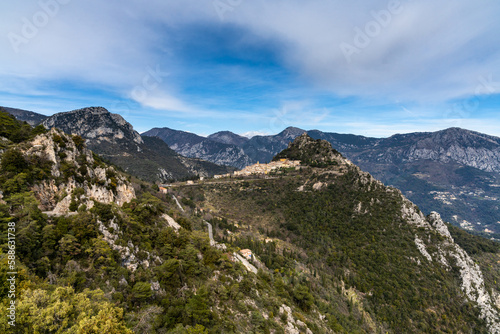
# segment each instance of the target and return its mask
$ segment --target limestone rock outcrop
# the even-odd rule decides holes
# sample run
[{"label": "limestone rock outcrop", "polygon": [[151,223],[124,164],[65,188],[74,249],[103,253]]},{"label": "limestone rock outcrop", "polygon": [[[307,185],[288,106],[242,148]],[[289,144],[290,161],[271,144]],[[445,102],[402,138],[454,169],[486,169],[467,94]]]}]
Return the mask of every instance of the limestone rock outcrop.
[{"label": "limestone rock outcrop", "polygon": [[135,190],[125,177],[118,173],[114,168],[96,160],[92,152],[85,147],[81,137],[68,135],[59,130],[53,129],[47,133],[36,136],[22,153],[26,156],[34,155],[51,164],[51,178],[43,180],[34,184],[32,190],[39,201],[41,209],[57,215],[66,214],[83,205],[91,209],[95,200],[104,203],[114,203],[120,206],[135,198]]}]

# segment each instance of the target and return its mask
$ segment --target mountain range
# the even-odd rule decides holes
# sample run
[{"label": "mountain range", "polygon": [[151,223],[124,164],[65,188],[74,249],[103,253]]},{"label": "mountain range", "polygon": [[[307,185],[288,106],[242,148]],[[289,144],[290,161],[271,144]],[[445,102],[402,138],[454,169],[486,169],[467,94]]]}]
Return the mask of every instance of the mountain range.
[{"label": "mountain range", "polygon": [[[326,140],[314,139],[304,132],[274,157],[273,162],[295,162],[261,175],[230,176],[170,184],[167,191],[154,184],[137,179],[105,162],[86,145],[97,138],[122,152],[123,140],[131,147],[143,149],[140,139],[124,124],[118,129],[113,125],[123,123],[122,119],[98,108],[62,114],[46,126],[69,120],[80,112],[84,128],[95,119],[101,127],[86,127],[90,139],[52,127],[30,127],[0,109],[0,332],[39,333],[263,333],[471,333],[500,334],[500,292],[497,282],[500,272],[500,244],[468,233],[443,221],[437,211],[425,215],[397,189],[385,185],[347,159]],[[8,307],[12,305],[13,277],[15,282],[15,315]],[[11,240],[15,234],[15,248]]]},{"label": "mountain range", "polygon": [[440,131],[392,135],[388,138],[373,138],[349,134],[340,134],[290,127],[276,135],[246,138],[226,130],[204,137],[192,133],[166,128],[154,128],[140,135],[121,116],[107,112],[104,108],[85,108],[78,111],[56,114],[50,117],[17,109],[10,109],[18,119],[36,124],[42,122],[48,127],[56,126],[67,132],[79,134],[87,140],[87,145],[106,159],[134,175],[147,180],[161,182],[172,179],[227,173],[232,167],[240,169],[248,165],[259,162],[264,163],[268,162],[298,136],[306,131],[312,138],[327,140],[336,149],[363,169],[387,184],[398,188],[425,212],[439,211],[444,219],[458,226],[500,239],[500,209],[498,202],[500,195],[500,138],[458,128],[452,128]]}]

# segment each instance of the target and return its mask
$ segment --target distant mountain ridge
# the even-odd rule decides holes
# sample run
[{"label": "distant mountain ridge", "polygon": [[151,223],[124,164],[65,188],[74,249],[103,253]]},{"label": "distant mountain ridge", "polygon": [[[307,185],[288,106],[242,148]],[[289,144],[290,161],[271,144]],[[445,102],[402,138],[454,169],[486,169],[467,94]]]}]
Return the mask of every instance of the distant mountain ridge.
[{"label": "distant mountain ridge", "polygon": [[183,156],[202,159],[221,165],[233,166],[241,169],[252,163],[251,159],[245,154],[242,148],[230,143],[224,143],[223,141],[229,142],[231,141],[242,142],[237,135],[227,133],[225,134],[215,134],[208,138],[202,137],[192,133],[170,129],[171,128],[154,128],[142,134],[145,137],[156,137],[161,139],[174,150]]},{"label": "distant mountain ridge", "polygon": [[205,138],[196,134],[164,127],[165,128],[154,128],[143,133],[142,136],[156,137],[160,138],[174,150],[178,153],[186,156],[199,158],[219,164],[237,167],[240,169],[257,162],[268,162],[279,152],[286,148],[287,144],[306,131],[298,128],[291,127],[274,136],[255,136],[249,139],[228,131],[217,132]]},{"label": "distant mountain ridge", "polygon": [[468,130],[457,128],[451,128],[431,133],[416,133],[392,136],[386,139],[378,142],[378,147],[374,148],[373,152],[369,152],[367,156],[360,155],[359,160],[365,160],[387,162],[407,161],[408,162],[424,159],[439,161],[444,163],[455,162],[489,172],[500,172],[500,138],[491,136]]},{"label": "distant mountain ridge", "polygon": [[289,143],[306,131],[292,126],[288,128],[276,135],[266,136],[255,136],[246,142],[242,147],[247,155],[251,158],[253,162],[268,162],[278,153],[287,147]]}]

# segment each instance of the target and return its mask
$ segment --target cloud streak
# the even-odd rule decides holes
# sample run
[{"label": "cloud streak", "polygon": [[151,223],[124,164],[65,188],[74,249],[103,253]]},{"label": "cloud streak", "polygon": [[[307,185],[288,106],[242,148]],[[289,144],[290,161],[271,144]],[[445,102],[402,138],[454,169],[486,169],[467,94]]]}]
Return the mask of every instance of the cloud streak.
[{"label": "cloud streak", "polygon": [[[0,39],[0,94],[6,101],[25,100],[24,105],[34,106],[48,96],[57,97],[58,105],[63,109],[88,100],[138,112],[165,111],[165,120],[182,117],[221,118],[246,120],[251,129],[239,124],[235,131],[243,132],[261,130],[275,132],[269,122],[298,126],[332,124],[338,115],[348,117],[355,109],[369,124],[374,117],[390,123],[395,121],[383,115],[389,110],[406,108],[423,118],[429,108],[441,116],[458,103],[461,118],[472,118],[479,129],[483,109],[492,107],[489,97],[500,94],[500,2],[486,0],[480,4],[463,0],[444,4],[430,0],[372,1],[266,0],[234,2],[222,15],[211,2],[151,0],[146,3],[128,0],[119,3],[96,1],[43,0],[39,2],[2,2],[0,9],[3,15],[0,25],[4,38]],[[23,35],[27,21],[36,25],[36,14],[45,11],[48,19],[28,41],[13,47],[9,34]],[[144,80],[158,67],[169,75]],[[347,57],[343,45],[351,45],[357,50]],[[381,132],[404,126],[400,123],[379,128]],[[59,4],[52,16],[45,6]],[[485,77],[489,83],[487,87],[481,82]],[[477,105],[471,110],[471,100]]]}]

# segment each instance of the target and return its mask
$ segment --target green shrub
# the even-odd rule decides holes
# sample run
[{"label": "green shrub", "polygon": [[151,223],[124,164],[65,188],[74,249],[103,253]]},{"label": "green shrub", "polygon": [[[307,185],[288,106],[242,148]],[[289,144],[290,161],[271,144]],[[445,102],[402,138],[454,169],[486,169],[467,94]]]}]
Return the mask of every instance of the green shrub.
[{"label": "green shrub", "polygon": [[10,149],[3,153],[1,160],[1,167],[3,171],[15,173],[19,173],[28,170],[28,163],[21,152],[16,148],[12,148],[14,149]]},{"label": "green shrub", "polygon": [[77,135],[73,135],[72,138],[72,139],[74,143],[77,148],[77,149],[82,150],[84,147],[85,141],[81,136]]},{"label": "green shrub", "polygon": [[64,138],[63,140],[63,137],[57,134],[53,134],[52,139],[53,137],[53,140],[59,147],[64,148],[66,147],[66,142]]}]

